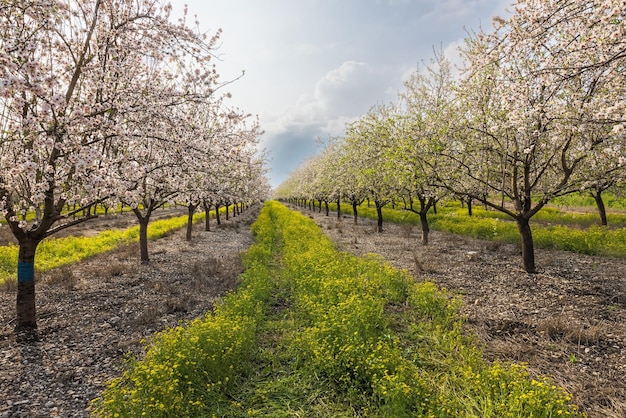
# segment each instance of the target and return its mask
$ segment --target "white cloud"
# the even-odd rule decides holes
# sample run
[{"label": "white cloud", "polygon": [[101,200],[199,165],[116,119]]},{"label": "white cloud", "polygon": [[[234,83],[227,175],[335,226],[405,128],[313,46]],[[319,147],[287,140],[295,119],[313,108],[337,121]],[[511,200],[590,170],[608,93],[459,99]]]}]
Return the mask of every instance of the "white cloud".
[{"label": "white cloud", "polygon": [[443,51],[444,56],[449,60],[452,65],[453,76],[457,77],[461,73],[465,65],[465,62],[461,54],[460,48],[464,47],[465,43],[464,39],[457,39],[459,40],[450,43]]},{"label": "white cloud", "polygon": [[365,113],[372,106],[377,103],[393,100],[396,96],[389,94],[390,84],[394,83],[396,77],[383,69],[377,69],[367,63],[354,61],[345,61],[340,66],[329,71],[319,79],[311,93],[301,96],[292,109],[277,118],[270,131],[283,132],[292,128],[313,125],[319,126],[321,133],[335,135],[341,134],[346,123]]}]

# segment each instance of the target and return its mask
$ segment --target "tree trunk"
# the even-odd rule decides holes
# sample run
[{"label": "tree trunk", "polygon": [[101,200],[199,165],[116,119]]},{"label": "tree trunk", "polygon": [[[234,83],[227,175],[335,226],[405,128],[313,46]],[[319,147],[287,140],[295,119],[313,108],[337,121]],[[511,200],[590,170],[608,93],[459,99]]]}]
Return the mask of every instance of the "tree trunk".
[{"label": "tree trunk", "polygon": [[229,218],[229,204],[226,204],[225,207],[225,213],[226,219],[228,222]]},{"label": "tree trunk", "polygon": [[210,231],[210,211],[211,205],[206,203],[207,202],[204,202],[202,203],[205,214],[205,231]]},{"label": "tree trunk", "polygon": [[216,220],[216,222],[219,226],[221,223],[220,215],[219,208],[220,210],[220,205],[216,203],[215,206]]},{"label": "tree trunk", "polygon": [[319,208],[318,213],[321,213],[322,209],[322,200],[320,199],[318,200]]},{"label": "tree trunk", "polygon": [[429,229],[429,225],[427,217],[427,213],[425,211],[421,211],[419,214],[420,218],[422,232],[421,235],[421,244],[423,245],[427,245],[428,243]]},{"label": "tree trunk", "polygon": [[516,220],[521,239],[522,253],[522,265],[524,270],[529,273],[536,273],[533,238],[529,220],[519,215],[517,215]]},{"label": "tree trunk", "polygon": [[467,201],[468,216],[473,216],[473,208],[472,203],[473,205],[472,198],[468,198]]},{"label": "tree trunk", "polygon": [[358,223],[358,216],[357,205],[356,201],[353,201],[352,204],[353,211],[354,225],[357,225]]},{"label": "tree trunk", "polygon": [[337,219],[340,220],[341,218],[341,210],[340,199],[337,199]]},{"label": "tree trunk", "polygon": [[382,206],[379,201],[375,201],[375,203],[377,214],[377,229],[378,233],[382,233],[383,231],[383,221]]},{"label": "tree trunk", "polygon": [[190,241],[192,240],[193,220],[194,213],[198,206],[196,203],[196,205],[190,204],[188,207],[187,230],[186,228],[186,241]]},{"label": "tree trunk", "polygon": [[325,205],[325,208],[326,216],[329,216],[329,203],[328,201],[324,201]]},{"label": "tree trunk", "polygon": [[16,307],[17,319],[15,331],[31,331],[37,329],[36,318],[35,291],[34,270],[34,264],[36,249],[40,241],[32,239],[31,237],[27,237],[19,242],[17,279],[18,283]]},{"label": "tree trunk", "polygon": [[150,214],[145,215],[147,216],[141,217],[138,216],[140,229],[139,227],[140,249],[140,256],[141,264],[148,264],[150,260],[149,261],[148,244],[148,239],[147,232]]},{"label": "tree trunk", "polygon": [[595,200],[600,217],[601,223],[601,225],[606,226],[608,225],[608,223],[605,204],[604,205],[603,199],[601,193],[603,193],[599,190],[597,190],[595,194],[592,191],[592,195]]}]

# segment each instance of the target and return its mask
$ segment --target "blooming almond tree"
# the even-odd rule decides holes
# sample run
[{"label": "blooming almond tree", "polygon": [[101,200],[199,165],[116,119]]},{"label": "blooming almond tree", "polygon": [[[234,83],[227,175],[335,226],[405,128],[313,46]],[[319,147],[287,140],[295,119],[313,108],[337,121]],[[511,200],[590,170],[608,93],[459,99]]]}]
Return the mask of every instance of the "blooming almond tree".
[{"label": "blooming almond tree", "polygon": [[358,156],[358,162],[350,165],[349,170],[353,171],[353,175],[360,189],[364,190],[366,196],[374,201],[377,212],[377,229],[379,233],[383,231],[383,223],[382,208],[391,201],[393,197],[397,195],[399,188],[395,156],[392,151],[399,133],[399,119],[395,106],[390,105],[382,106],[373,107],[366,115],[349,126],[345,137],[346,145],[350,150],[351,156]]},{"label": "blooming almond tree", "polygon": [[[448,131],[451,125],[449,121],[454,119],[453,94],[453,83],[450,63],[440,52],[424,71],[417,70],[405,84],[406,90],[402,95],[405,114],[401,121],[400,133],[396,148],[397,170],[403,192],[408,194],[409,210],[419,215],[422,229],[421,240],[422,245],[428,245],[429,226],[427,215],[429,211],[445,193],[445,189],[438,186],[437,180],[440,172],[446,169],[439,152],[444,148],[449,135]],[[419,201],[419,210],[413,207],[414,198]]]},{"label": "blooming almond tree", "polygon": [[[602,196],[603,192],[614,188],[626,180],[626,136],[623,129],[618,129],[614,132],[605,134],[606,139],[602,145],[596,152],[590,154],[579,174],[582,182],[581,191],[589,192],[595,201],[600,220],[600,224],[606,226],[608,223],[605,204]],[[599,126],[601,129],[606,127]]]},{"label": "blooming almond tree", "polygon": [[[456,141],[451,143],[445,155],[458,164],[457,176],[449,175],[445,182],[452,191],[464,194],[511,216],[516,222],[521,236],[523,267],[528,273],[536,271],[530,219],[554,197],[578,191],[582,184],[581,175],[590,155],[599,152],[623,122],[624,76],[624,37],[616,38],[614,33],[624,33],[623,9],[617,1],[519,1],[515,3],[515,12],[509,20],[495,19],[498,27],[492,35],[481,33],[469,40],[466,55],[468,71],[461,83],[459,94],[462,112]],[[503,196],[499,203],[475,191],[485,189],[490,195]]]},{"label": "blooming almond tree", "polygon": [[[225,192],[235,201],[247,201],[254,190],[250,182],[262,183],[262,173],[252,170],[253,161],[260,132],[258,120],[254,121],[251,126],[247,126],[246,121],[251,115],[243,115],[231,110],[225,111],[213,105],[206,112],[188,111],[193,114],[199,127],[188,141],[189,146],[195,137],[196,147],[200,152],[189,162],[190,172],[184,187],[178,194],[178,201],[184,202],[188,208],[187,240],[191,240],[192,222],[193,214],[202,204],[207,217],[204,229],[209,230],[209,209],[217,202],[226,199]],[[225,184],[231,185],[227,193]]]},{"label": "blooming almond tree", "polygon": [[[121,158],[120,144],[130,137],[123,119],[145,107],[146,102],[139,99],[138,82],[146,73],[143,69],[151,62],[180,52],[179,45],[190,45],[199,35],[185,27],[183,23],[171,24],[168,20],[170,7],[154,0],[5,0],[0,8],[0,126],[0,208],[19,244],[16,330],[36,329],[34,266],[36,248],[42,240],[60,230],[93,217],[88,209],[96,203],[112,196],[119,188],[120,171],[114,168]],[[196,78],[206,76],[200,72]]]}]

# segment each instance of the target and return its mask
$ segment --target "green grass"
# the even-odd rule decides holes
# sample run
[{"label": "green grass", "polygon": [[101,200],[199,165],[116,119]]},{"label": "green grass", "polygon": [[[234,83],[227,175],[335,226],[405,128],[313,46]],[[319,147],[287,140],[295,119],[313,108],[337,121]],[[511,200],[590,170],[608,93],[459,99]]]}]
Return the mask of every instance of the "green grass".
[{"label": "green grass", "polygon": [[291,417],[308,416],[331,417],[538,417],[579,416],[568,395],[545,378],[531,378],[524,366],[486,362],[474,339],[463,332],[463,322],[457,311],[461,302],[430,283],[416,283],[407,275],[374,256],[362,258],[338,252],[313,221],[274,202],[267,202],[252,229],[257,241],[244,255],[245,270],[238,290],[229,294],[212,314],[183,326],[158,334],[148,346],[145,359],[128,361],[123,376],[110,382],[104,394],[93,402],[94,416],[209,417]]},{"label": "green grass", "polygon": [[[534,241],[536,248],[550,248],[586,254],[626,258],[626,215],[614,213],[609,215],[609,227],[598,226],[598,216],[594,214],[583,214],[571,213],[550,207],[543,209],[531,219],[531,224]],[[430,226],[432,230],[437,230],[484,239],[513,243],[518,243],[520,239],[516,224],[507,214],[494,210],[486,210],[482,207],[474,206],[472,217],[468,216],[466,208],[461,208],[459,202],[448,202],[445,206],[441,204],[436,215],[431,211],[428,216]],[[383,218],[385,222],[420,224],[418,215],[402,209],[398,206],[395,210],[389,207],[383,208]],[[376,209],[365,204],[358,208],[358,215],[376,220]],[[352,216],[352,208],[348,205],[342,205],[342,212]],[[332,208],[336,210],[336,205],[331,204]]]},{"label": "green grass", "polygon": [[[557,206],[574,207],[596,207],[595,199],[589,193],[574,193],[566,196],[555,198],[552,203]],[[611,193],[604,192],[602,195],[605,206],[609,209],[613,209],[626,210],[626,199],[617,196]]]},{"label": "green grass", "polygon": [[[139,226],[134,226],[129,228],[104,231],[93,237],[86,237],[70,236],[62,238],[49,238],[41,242],[37,249],[35,264],[36,271],[43,272],[58,267],[74,263],[98,254],[113,250],[123,244],[139,241]],[[16,280],[18,249],[18,245],[0,246],[0,283],[10,280]],[[187,215],[159,220],[150,223],[148,227],[148,239],[154,239],[162,237],[172,231],[186,226],[187,220]],[[194,223],[204,218],[204,213],[196,213],[194,217]]]}]

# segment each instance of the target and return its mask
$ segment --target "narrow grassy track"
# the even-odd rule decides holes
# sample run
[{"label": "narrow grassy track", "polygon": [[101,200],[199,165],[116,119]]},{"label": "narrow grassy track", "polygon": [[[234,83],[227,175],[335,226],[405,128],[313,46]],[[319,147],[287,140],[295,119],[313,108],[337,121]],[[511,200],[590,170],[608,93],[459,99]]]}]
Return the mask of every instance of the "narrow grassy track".
[{"label": "narrow grassy track", "polygon": [[[139,241],[139,225],[123,229],[114,229],[101,232],[95,236],[69,236],[61,238],[49,238],[41,242],[37,249],[35,267],[37,272],[44,272],[51,269],[78,262],[98,254],[110,251],[122,245]],[[0,247],[0,284],[9,280],[16,280],[18,251],[19,246],[13,244]],[[148,239],[156,239],[162,237],[173,231],[184,227],[187,222],[187,215],[157,220],[148,225]],[[205,213],[194,214],[194,223],[204,219]]]},{"label": "narrow grassy track", "polygon": [[149,345],[145,359],[130,361],[123,376],[111,383],[101,398],[94,401],[94,416],[209,417],[294,417],[305,416],[338,417],[368,416],[377,417],[541,417],[578,416],[575,406],[569,404],[569,395],[545,378],[530,378],[524,366],[485,362],[472,337],[461,331],[463,323],[457,313],[459,302],[430,283],[417,283],[377,257],[358,258],[338,251],[311,220],[275,202],[268,202],[252,228],[257,240],[243,258],[246,268],[237,291],[229,294],[217,308],[203,318],[157,335]]}]

